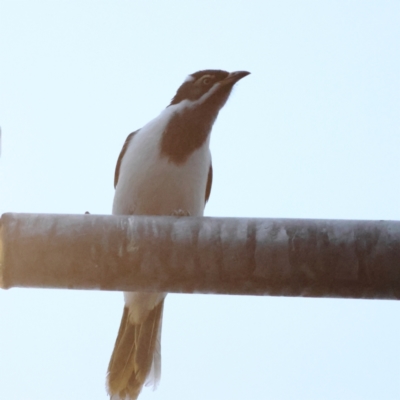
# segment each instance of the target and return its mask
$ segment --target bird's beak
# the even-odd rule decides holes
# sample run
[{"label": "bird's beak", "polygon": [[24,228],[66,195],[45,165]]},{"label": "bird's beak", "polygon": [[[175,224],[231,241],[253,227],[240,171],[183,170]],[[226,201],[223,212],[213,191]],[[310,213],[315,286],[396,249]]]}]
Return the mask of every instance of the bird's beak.
[{"label": "bird's beak", "polygon": [[244,71],[237,71],[230,73],[225,79],[221,81],[221,85],[226,85],[230,84],[233,85],[241,79],[250,74],[250,72]]}]

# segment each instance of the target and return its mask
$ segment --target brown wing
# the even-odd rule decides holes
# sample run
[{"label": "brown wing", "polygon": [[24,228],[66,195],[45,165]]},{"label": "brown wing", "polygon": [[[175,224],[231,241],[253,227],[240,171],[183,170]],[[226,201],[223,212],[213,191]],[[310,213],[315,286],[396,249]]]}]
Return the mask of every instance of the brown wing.
[{"label": "brown wing", "polygon": [[205,201],[206,203],[209,199],[211,191],[213,175],[212,163],[210,163],[210,167],[209,170],[207,183],[206,188],[205,197]]},{"label": "brown wing", "polygon": [[122,163],[123,156],[124,156],[129,145],[129,144],[133,137],[139,130],[136,131],[131,133],[130,133],[125,141],[117,161],[114,178],[114,188],[116,188],[118,181],[121,163]]}]

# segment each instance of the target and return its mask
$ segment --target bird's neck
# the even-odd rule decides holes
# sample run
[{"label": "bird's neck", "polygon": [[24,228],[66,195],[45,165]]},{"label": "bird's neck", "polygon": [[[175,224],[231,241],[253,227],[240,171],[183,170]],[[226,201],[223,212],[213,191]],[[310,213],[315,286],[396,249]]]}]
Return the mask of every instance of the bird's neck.
[{"label": "bird's neck", "polygon": [[218,113],[206,103],[195,107],[186,107],[174,112],[163,133],[160,145],[161,154],[166,157],[172,162],[176,164],[183,164],[191,154],[205,144],[210,134],[214,122]]}]

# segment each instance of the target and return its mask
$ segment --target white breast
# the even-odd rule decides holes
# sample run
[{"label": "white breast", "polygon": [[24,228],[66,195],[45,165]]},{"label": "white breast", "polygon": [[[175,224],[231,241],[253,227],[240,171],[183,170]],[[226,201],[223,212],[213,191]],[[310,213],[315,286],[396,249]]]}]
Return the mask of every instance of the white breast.
[{"label": "white breast", "polygon": [[119,178],[115,194],[113,206],[113,214],[171,215],[176,210],[188,211],[193,216],[203,215],[205,200],[205,192],[211,159],[209,148],[209,137],[202,147],[194,151],[183,164],[177,165],[160,154],[160,140],[171,114],[177,110],[172,106],[166,109],[156,118],[143,127],[132,139],[121,163]]}]

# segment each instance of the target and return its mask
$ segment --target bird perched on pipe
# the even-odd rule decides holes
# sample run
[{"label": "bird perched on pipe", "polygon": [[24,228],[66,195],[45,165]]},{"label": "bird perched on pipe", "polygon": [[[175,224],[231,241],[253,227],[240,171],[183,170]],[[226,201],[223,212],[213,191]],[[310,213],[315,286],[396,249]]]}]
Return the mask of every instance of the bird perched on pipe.
[{"label": "bird perched on pipe", "polygon": [[[168,107],[157,117],[127,137],[117,162],[114,181],[115,191],[113,206],[113,214],[202,216],[205,205],[210,196],[213,172],[209,147],[211,130],[219,112],[226,102],[236,82],[248,75],[247,71],[228,72],[221,70],[203,70],[189,75],[177,91]],[[159,381],[161,372],[161,349],[160,342],[163,307],[166,293],[149,293],[127,292],[124,295],[125,304],[121,323],[108,369],[107,382],[108,391],[112,400],[133,400],[137,398],[144,384],[156,387]]]}]

